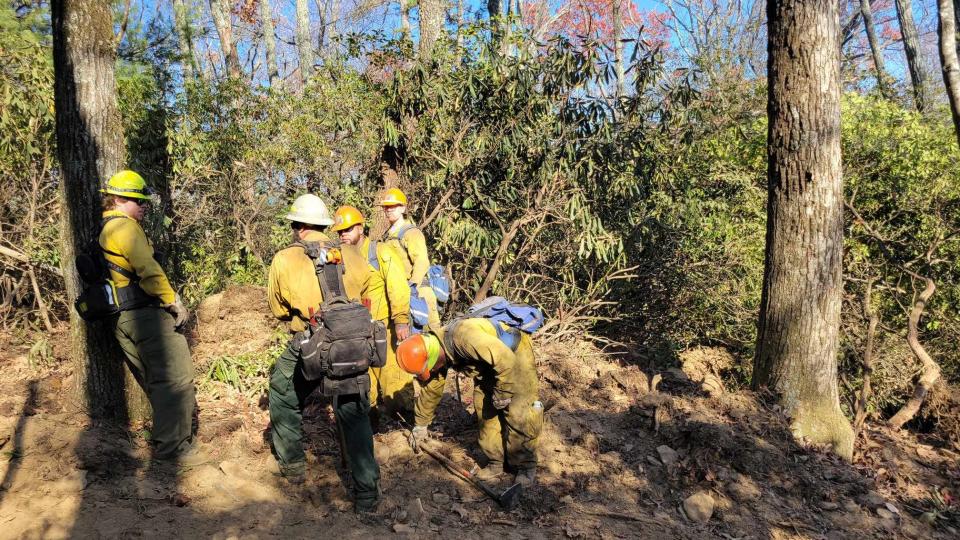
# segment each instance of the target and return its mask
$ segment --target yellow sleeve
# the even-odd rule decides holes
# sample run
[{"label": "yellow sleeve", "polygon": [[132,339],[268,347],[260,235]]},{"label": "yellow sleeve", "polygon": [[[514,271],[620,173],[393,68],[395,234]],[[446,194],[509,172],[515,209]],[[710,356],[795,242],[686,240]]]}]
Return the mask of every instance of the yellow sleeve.
[{"label": "yellow sleeve", "polygon": [[489,364],[493,369],[496,375],[496,380],[493,397],[500,399],[513,397],[514,391],[514,369],[517,364],[516,354],[500,340],[492,323],[486,319],[477,318],[463,320],[454,327],[454,333],[452,340],[455,351],[458,357],[471,359],[477,362]]},{"label": "yellow sleeve", "polygon": [[422,282],[428,271],[430,264],[425,237],[422,231],[418,228],[412,228],[405,233],[401,242],[412,264],[409,281],[419,286]]},{"label": "yellow sleeve", "polygon": [[447,369],[441,369],[438,373],[429,379],[426,384],[421,384],[421,392],[414,405],[415,426],[427,427],[432,422],[437,408],[441,400],[445,384]]},{"label": "yellow sleeve", "polygon": [[383,243],[377,243],[377,255],[381,266],[380,272],[386,285],[386,293],[390,308],[390,318],[396,324],[408,324],[410,319],[409,313],[410,299],[410,289],[406,277],[406,271],[401,259],[402,255],[397,252],[395,248]]},{"label": "yellow sleeve", "polygon": [[137,222],[131,219],[124,219],[112,229],[103,248],[119,254],[127,261],[132,271],[140,278],[139,286],[148,294],[159,298],[162,304],[175,303],[176,295],[163,270],[154,257],[154,250],[149,243],[143,230]]},{"label": "yellow sleeve", "polygon": [[287,295],[283,288],[283,283],[279,261],[279,257],[275,257],[270,267],[269,272],[267,290],[267,296],[268,304],[274,316],[281,320],[287,321],[292,318],[292,314],[285,300]]}]

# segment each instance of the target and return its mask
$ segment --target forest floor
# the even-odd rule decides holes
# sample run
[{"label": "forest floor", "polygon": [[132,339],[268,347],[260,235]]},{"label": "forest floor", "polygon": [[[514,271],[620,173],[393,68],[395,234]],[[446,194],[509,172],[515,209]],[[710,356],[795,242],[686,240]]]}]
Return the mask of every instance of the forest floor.
[{"label": "forest floor", "polygon": [[[72,376],[63,350],[66,334],[54,336],[53,357],[39,366],[28,345],[16,345],[12,336],[0,336],[0,508],[0,538],[124,537],[245,538],[349,537],[392,534],[426,537],[508,538],[702,538],[749,539],[852,538],[957,538],[960,532],[960,456],[937,441],[869,423],[861,435],[852,465],[792,439],[783,415],[749,392],[723,392],[708,373],[731,359],[723,350],[697,349],[681,355],[682,367],[654,373],[620,357],[605,356],[588,344],[542,347],[538,352],[542,397],[549,409],[540,447],[539,487],[526,492],[518,509],[506,512],[423,454],[412,453],[398,424],[385,421],[376,437],[376,454],[381,467],[383,499],[378,515],[357,517],[342,485],[336,434],[327,402],[318,397],[309,403],[305,416],[309,458],[307,486],[293,490],[279,475],[266,438],[268,416],[262,396],[249,397],[222,383],[200,384],[200,440],[213,461],[188,470],[174,471],[151,466],[142,425],[126,430],[111,424],[95,424],[71,406]],[[233,354],[269,343],[269,317],[258,311],[249,291],[229,294],[202,308],[191,340],[197,365],[206,366],[215,354]],[[435,445],[467,468],[479,457],[466,380],[460,404],[451,382],[434,427],[441,435]]]}]

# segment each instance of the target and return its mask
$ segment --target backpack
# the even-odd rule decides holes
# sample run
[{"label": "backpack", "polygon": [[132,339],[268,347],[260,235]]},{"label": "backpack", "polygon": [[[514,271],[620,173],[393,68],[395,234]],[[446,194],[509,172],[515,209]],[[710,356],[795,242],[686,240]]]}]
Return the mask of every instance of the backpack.
[{"label": "backpack", "polygon": [[[445,267],[441,265],[433,265],[429,267],[423,284],[429,285],[434,292],[437,299],[438,303],[445,304],[449,299],[452,287],[451,282],[446,273]],[[417,228],[414,224],[406,223],[397,232],[397,237],[401,242],[405,234],[409,231]]]},{"label": "backpack", "polygon": [[522,337],[521,333],[532,334],[544,326],[544,315],[540,309],[526,304],[511,302],[500,296],[493,296],[469,307],[464,315],[459,319],[472,318],[485,318],[491,321],[497,332],[499,339],[512,350],[516,350]]},{"label": "backpack", "polygon": [[[439,304],[445,303],[450,299],[451,285],[443,265],[431,265],[424,280],[432,288]],[[416,286],[411,284],[410,312],[413,323],[412,331],[418,334],[428,323],[428,307],[426,301],[419,296]],[[368,247],[367,258],[369,264],[378,272],[381,268],[377,254],[377,241],[371,240]],[[401,239],[405,232],[415,227],[409,224],[402,227],[398,235]]]},{"label": "backpack", "polygon": [[[75,259],[76,268],[84,286],[74,303],[75,308],[81,318],[87,321],[102,320],[118,314],[122,311],[159,304],[159,300],[145,292],[139,285],[140,278],[133,272],[107,260],[104,254],[121,255],[103,248],[98,239],[91,242]],[[118,288],[112,279],[110,269],[127,278],[130,282],[128,286]],[[120,216],[111,216],[103,220],[101,228],[108,222],[114,219],[127,219]]]},{"label": "backpack", "polygon": [[332,243],[305,242],[293,244],[302,248],[313,263],[324,300],[317,315],[311,316],[307,329],[298,335],[299,349],[304,377],[310,381],[322,378],[331,382],[331,387],[337,387],[337,382],[364,376],[370,367],[382,367],[386,362],[386,328],[382,322],[372,320],[370,311],[361,303],[347,298],[343,284],[343,263],[335,252],[338,244]]}]

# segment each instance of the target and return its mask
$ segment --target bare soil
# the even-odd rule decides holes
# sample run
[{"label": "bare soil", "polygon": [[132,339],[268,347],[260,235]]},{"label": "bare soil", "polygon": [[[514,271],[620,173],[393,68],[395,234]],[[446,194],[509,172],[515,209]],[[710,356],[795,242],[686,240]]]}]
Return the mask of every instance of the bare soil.
[{"label": "bare soil", "polygon": [[[377,516],[355,516],[341,479],[350,480],[342,468],[330,408],[319,396],[308,404],[305,423],[309,452],[309,480],[304,488],[292,488],[279,476],[265,435],[269,422],[264,399],[250,399],[222,384],[200,393],[200,439],[212,463],[177,472],[149,464],[145,427],[93,422],[72,407],[73,381],[65,358],[46,368],[30,364],[27,345],[14,345],[10,336],[1,336],[0,370],[0,538],[184,537],[189,538],[342,537],[394,534],[427,537],[507,538],[724,538],[729,539],[858,538],[957,538],[960,527],[960,457],[940,442],[870,424],[859,439],[854,464],[845,463],[820,450],[794,441],[780,412],[751,393],[718,391],[712,378],[697,377],[735,359],[721,351],[701,351],[687,356],[700,365],[653,374],[580,343],[538,350],[547,421],[540,446],[539,488],[527,491],[519,508],[507,513],[424,454],[413,454],[398,422],[383,422],[376,437],[376,453],[382,469],[383,500]],[[270,318],[257,319],[262,299],[244,308],[242,294],[231,307],[201,312],[201,331],[193,335],[195,362],[202,365],[213,355],[269,344]],[[469,469],[479,457],[468,381],[462,381],[459,401],[452,380],[437,422],[436,447]],[[713,511],[704,523],[691,520],[683,502],[697,492],[713,501]],[[211,336],[247,323],[241,337],[214,347]]]}]

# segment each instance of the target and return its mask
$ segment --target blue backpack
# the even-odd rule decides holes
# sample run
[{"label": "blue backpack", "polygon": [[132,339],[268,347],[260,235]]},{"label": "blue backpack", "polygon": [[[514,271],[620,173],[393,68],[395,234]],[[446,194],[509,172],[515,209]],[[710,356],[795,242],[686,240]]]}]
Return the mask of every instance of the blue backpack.
[{"label": "blue backpack", "polygon": [[[432,265],[429,268],[425,277],[426,282],[434,292],[437,299],[438,303],[443,304],[448,301],[451,293],[451,283],[446,273],[445,268],[441,265]],[[416,228],[415,225],[407,223],[400,228],[397,232],[397,238],[402,242],[404,235],[409,231]]]},{"label": "blue backpack", "polygon": [[492,321],[500,340],[511,349],[515,351],[520,342],[522,336],[521,332],[531,335],[544,326],[544,315],[540,309],[526,304],[511,302],[500,296],[493,296],[469,307],[466,312],[461,318],[485,318]]}]

